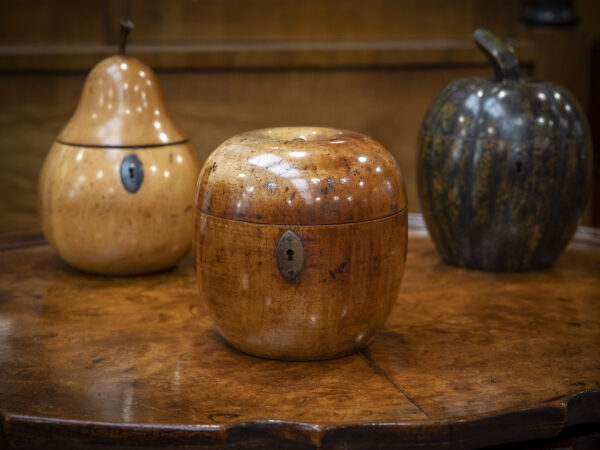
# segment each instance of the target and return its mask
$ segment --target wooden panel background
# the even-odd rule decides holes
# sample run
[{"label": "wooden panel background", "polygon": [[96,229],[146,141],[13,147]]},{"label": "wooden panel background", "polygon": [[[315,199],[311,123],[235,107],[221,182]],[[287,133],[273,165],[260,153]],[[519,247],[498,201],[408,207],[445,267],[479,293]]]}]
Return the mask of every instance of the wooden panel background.
[{"label": "wooden panel background", "polygon": [[136,24],[129,51],[155,68],[172,113],[189,135],[203,160],[225,138],[248,129],[279,125],[322,125],[352,129],[374,136],[394,153],[406,177],[410,213],[419,211],[415,179],[416,135],[425,110],[437,92],[456,77],[490,74],[485,60],[470,41],[470,34],[476,27],[488,27],[514,43],[524,74],[551,79],[567,86],[587,108],[589,77],[589,47],[598,34],[599,2],[584,0],[574,2],[582,17],[581,25],[574,28],[533,29],[519,25],[519,18],[528,1],[522,0],[359,0],[169,0],[94,0],[83,2],[72,0],[5,0],[0,6],[0,233],[40,230],[36,210],[36,184],[42,161],[53,140],[73,112],[87,72],[97,61],[115,51],[119,16],[127,13]]}]

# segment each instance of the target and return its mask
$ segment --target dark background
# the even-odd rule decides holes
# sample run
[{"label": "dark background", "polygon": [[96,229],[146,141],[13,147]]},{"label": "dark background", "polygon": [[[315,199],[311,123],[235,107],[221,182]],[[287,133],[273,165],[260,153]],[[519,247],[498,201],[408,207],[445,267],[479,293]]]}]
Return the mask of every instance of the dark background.
[{"label": "dark background", "polygon": [[[531,26],[523,22],[524,11],[535,2],[526,0],[278,0],[87,0],[2,0],[0,8],[0,234],[40,230],[37,215],[37,178],[45,155],[74,110],[87,72],[102,58],[116,52],[119,18],[125,14],[136,23],[127,52],[142,59],[156,70],[171,113],[187,133],[203,160],[223,140],[243,130],[280,125],[320,125],[351,129],[368,134],[383,143],[397,158],[406,179],[410,212],[419,212],[415,178],[416,138],[421,119],[433,97],[449,82],[457,77],[492,74],[487,62],[469,38],[474,28],[485,27],[507,39],[515,48],[523,75],[549,79],[563,85],[575,94],[589,115],[596,143],[600,143],[600,45],[600,1],[576,0],[572,4],[580,19],[577,24],[558,26]],[[598,169],[595,170],[596,207],[592,199],[583,223],[600,225]]]}]

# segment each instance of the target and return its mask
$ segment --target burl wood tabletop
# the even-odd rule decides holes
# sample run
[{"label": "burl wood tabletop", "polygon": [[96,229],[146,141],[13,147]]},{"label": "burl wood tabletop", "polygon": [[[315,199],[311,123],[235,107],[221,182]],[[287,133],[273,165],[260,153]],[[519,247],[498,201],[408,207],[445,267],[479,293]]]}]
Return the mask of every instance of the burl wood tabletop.
[{"label": "burl wood tabletop", "polygon": [[582,228],[554,268],[535,272],[503,274],[464,270],[443,264],[424,230],[414,219],[409,236],[408,260],[402,290],[386,328],[366,351],[344,358],[320,362],[282,362],[246,356],[226,344],[205,316],[197,291],[190,256],[172,270],[150,276],[112,278],[82,274],[63,263],[45,241],[28,236],[0,241],[0,447],[31,448],[149,448],[240,448],[362,448],[366,447],[441,448],[470,448],[555,436],[569,426],[600,421],[600,234]]}]

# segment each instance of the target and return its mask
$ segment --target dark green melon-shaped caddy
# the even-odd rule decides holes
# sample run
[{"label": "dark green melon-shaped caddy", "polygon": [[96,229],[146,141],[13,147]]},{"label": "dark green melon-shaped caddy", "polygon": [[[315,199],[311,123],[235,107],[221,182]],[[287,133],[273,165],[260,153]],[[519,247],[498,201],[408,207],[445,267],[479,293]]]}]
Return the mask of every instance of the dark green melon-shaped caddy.
[{"label": "dark green melon-shaped caddy", "polygon": [[571,94],[558,85],[545,81],[519,78],[513,49],[487,30],[476,30],[473,35],[475,43],[485,52],[494,68],[494,78],[463,78],[451,83],[439,93],[427,111],[419,134],[418,165],[418,188],[421,207],[427,227],[436,246],[445,262],[463,267],[496,271],[523,271],[551,266],[573,236],[585,207],[592,178],[592,149],[589,128],[582,110]]}]

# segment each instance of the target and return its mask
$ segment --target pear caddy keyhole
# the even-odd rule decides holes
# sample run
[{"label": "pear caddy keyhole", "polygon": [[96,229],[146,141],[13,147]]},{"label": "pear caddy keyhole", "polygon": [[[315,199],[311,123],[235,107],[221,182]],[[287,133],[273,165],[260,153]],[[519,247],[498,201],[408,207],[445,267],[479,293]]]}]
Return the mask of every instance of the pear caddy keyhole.
[{"label": "pear caddy keyhole", "polygon": [[137,192],[140,188],[144,178],[143,166],[138,157],[134,154],[130,154],[125,156],[121,164],[120,173],[121,171],[121,180],[123,185],[128,192],[133,193]]}]

